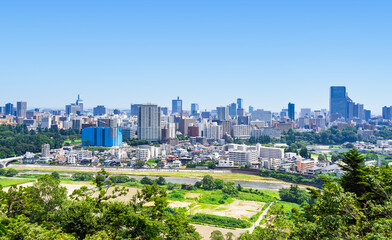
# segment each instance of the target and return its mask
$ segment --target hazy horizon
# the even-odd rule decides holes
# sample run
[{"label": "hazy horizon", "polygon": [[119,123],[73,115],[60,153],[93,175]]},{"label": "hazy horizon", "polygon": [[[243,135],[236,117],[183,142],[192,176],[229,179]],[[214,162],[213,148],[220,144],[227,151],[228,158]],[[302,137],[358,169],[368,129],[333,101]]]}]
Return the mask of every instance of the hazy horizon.
[{"label": "hazy horizon", "polygon": [[75,101],[79,92],[87,109],[101,104],[109,108],[129,109],[131,103],[152,103],[171,108],[171,100],[179,96],[183,101],[183,109],[190,109],[190,104],[194,102],[199,104],[201,110],[225,106],[235,101],[239,97],[244,99],[245,110],[250,104],[256,109],[263,109],[278,112],[290,102],[295,103],[297,113],[302,108],[329,109],[329,86],[346,86],[349,97],[354,101],[362,104],[374,114],[380,114],[383,106],[392,104],[389,94],[392,86],[390,66],[392,62],[391,34],[392,16],[390,12],[392,1],[357,1],[353,2],[331,1],[326,2],[304,1],[276,1],[272,2],[256,1],[146,1],[138,2],[118,1],[114,2],[98,1],[9,1],[0,3],[0,24],[3,36],[0,40],[0,78],[2,86],[0,105],[21,100],[27,101],[29,110],[34,107],[64,109],[65,105]]}]

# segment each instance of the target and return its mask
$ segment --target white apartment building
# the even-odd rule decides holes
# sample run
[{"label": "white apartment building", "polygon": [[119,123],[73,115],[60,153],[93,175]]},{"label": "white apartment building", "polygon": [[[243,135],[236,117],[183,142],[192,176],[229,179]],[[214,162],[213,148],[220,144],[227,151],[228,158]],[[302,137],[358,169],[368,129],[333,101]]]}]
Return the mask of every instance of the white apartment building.
[{"label": "white apartment building", "polygon": [[247,139],[249,138],[251,134],[252,128],[250,125],[233,125],[232,128],[232,134],[233,138]]},{"label": "white apartment building", "polygon": [[149,159],[150,159],[150,153],[149,149],[145,149],[139,148],[140,149],[136,149],[136,157],[138,160],[142,160],[145,161]]},{"label": "white apartment building", "polygon": [[256,151],[240,151],[236,150],[234,151],[230,151],[229,154],[229,161],[231,161],[236,165],[243,165],[250,164],[250,162],[253,162],[258,160],[258,155]]},{"label": "white apartment building", "polygon": [[270,158],[283,159],[284,157],[284,149],[280,148],[264,147],[260,146],[259,151],[259,157],[268,159]]}]

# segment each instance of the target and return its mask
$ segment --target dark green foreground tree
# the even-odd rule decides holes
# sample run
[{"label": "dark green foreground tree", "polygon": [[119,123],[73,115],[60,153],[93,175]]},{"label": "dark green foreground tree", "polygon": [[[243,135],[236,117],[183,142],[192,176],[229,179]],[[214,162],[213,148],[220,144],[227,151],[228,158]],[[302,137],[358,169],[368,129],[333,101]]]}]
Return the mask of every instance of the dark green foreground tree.
[{"label": "dark green foreground tree", "polygon": [[201,239],[199,235],[182,214],[166,211],[167,203],[166,191],[157,185],[146,186],[140,191],[128,202],[115,201],[117,197],[127,194],[127,189],[116,186],[109,180],[109,174],[102,169],[93,179],[95,186],[91,188],[83,187],[77,190],[68,198],[66,188],[60,186],[60,180],[49,175],[44,175],[31,187],[11,187],[6,191],[0,191],[0,239],[60,239],[64,240],[73,239],[101,240],[122,239]]},{"label": "dark green foreground tree", "polygon": [[368,167],[363,164],[364,158],[356,149],[352,149],[344,154],[342,168],[345,172],[338,182],[333,182],[324,178],[325,182],[321,190],[310,190],[315,202],[310,205],[305,207],[305,213],[300,213],[295,209],[292,210],[292,220],[288,221],[288,215],[278,209],[274,209],[267,218],[268,220],[265,228],[258,227],[253,234],[243,234],[239,239],[310,239],[308,240],[318,239],[392,239],[392,168],[388,166],[379,167]]}]

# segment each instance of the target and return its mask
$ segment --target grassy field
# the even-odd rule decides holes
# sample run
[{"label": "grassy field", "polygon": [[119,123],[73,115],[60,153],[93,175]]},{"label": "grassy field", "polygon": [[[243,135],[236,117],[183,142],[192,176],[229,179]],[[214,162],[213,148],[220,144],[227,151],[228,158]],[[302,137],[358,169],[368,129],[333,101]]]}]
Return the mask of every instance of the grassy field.
[{"label": "grassy field", "polygon": [[71,145],[74,144],[78,144],[82,142],[82,140],[80,139],[76,139],[74,140],[65,140],[63,144],[66,144],[67,143]]},{"label": "grassy field", "polygon": [[34,181],[35,180],[27,179],[21,179],[5,178],[0,178],[0,185],[2,185],[4,187],[12,186],[13,185],[17,185],[25,183]]}]

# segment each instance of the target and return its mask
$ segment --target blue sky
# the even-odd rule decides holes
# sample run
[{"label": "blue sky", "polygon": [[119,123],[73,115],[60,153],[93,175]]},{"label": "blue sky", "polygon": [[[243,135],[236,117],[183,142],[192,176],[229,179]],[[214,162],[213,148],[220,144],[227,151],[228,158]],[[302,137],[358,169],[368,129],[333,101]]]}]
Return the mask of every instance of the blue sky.
[{"label": "blue sky", "polygon": [[210,109],[233,102],[238,97],[243,97],[246,108],[250,103],[254,107],[278,111],[290,102],[295,102],[297,110],[307,107],[314,109],[328,108],[330,85],[346,85],[350,98],[379,114],[383,105],[392,105],[391,89],[392,85],[392,1],[313,1],[250,1],[200,1],[69,1],[29,1],[0,1],[0,105],[26,99],[29,107],[42,107],[63,108],[65,104],[73,102],[79,92],[88,108],[101,104],[110,107],[128,108],[131,103],[153,103],[171,107],[171,100],[178,96],[183,99],[185,108],[189,109],[192,102],[198,102],[201,109]]}]

